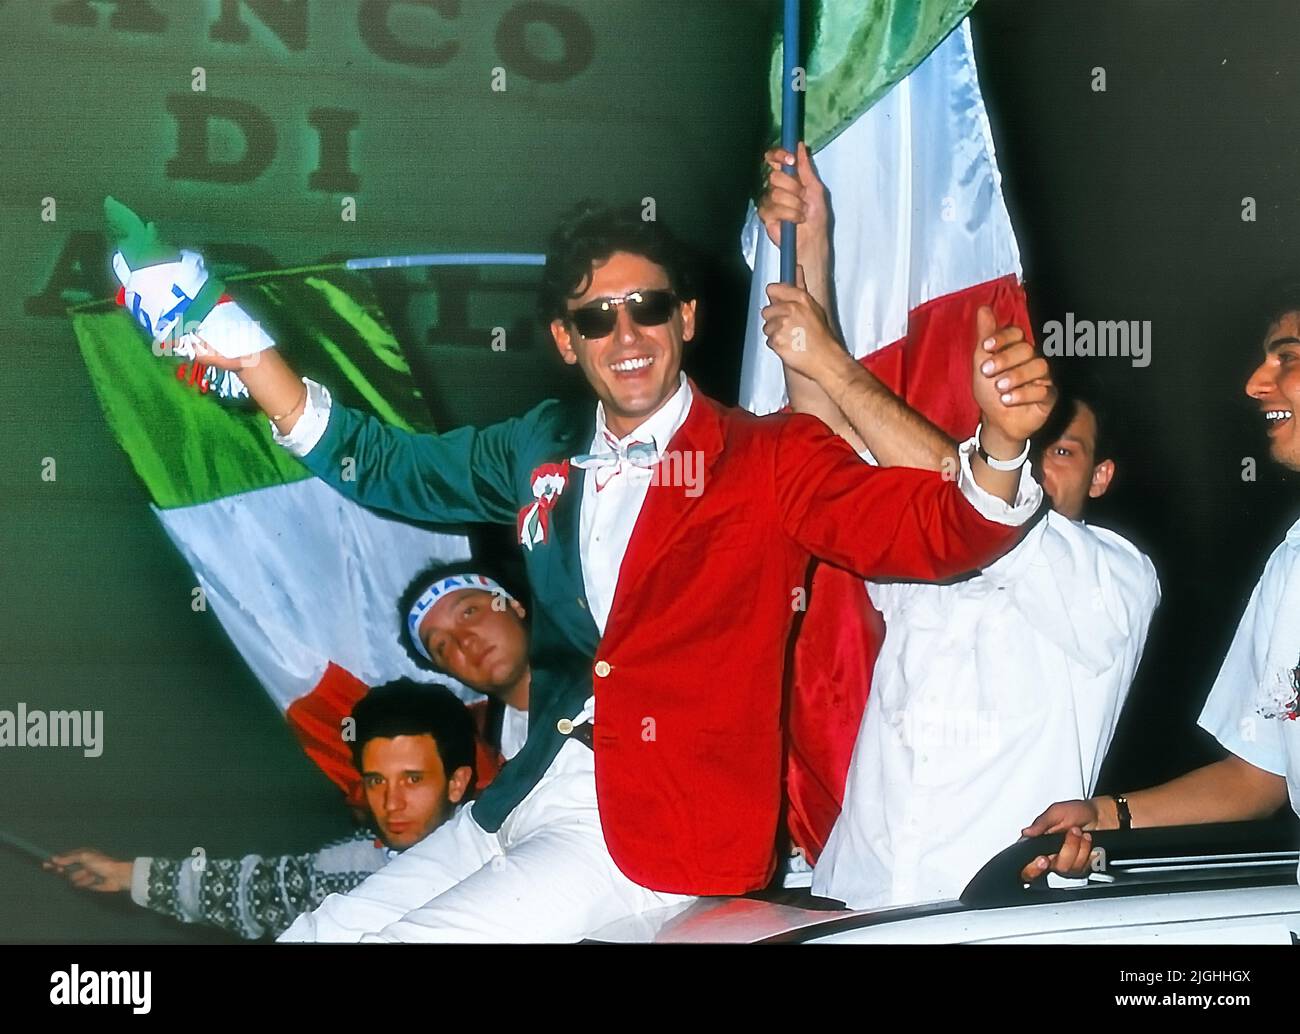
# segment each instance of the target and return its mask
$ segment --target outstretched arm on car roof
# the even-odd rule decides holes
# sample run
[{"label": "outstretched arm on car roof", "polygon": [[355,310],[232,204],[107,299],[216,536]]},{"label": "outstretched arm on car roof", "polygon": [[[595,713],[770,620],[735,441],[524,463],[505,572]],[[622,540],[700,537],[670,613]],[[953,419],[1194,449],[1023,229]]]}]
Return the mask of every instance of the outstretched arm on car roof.
[{"label": "outstretched arm on car roof", "polygon": [[[1212,823],[1268,818],[1287,802],[1286,779],[1231,754],[1226,758],[1159,785],[1125,795],[1134,828]],[[1054,803],[1021,832],[1028,837],[1065,832],[1062,848],[1052,855],[1038,856],[1021,871],[1026,882],[1052,872],[1067,876],[1083,876],[1089,871],[1092,851],[1090,831],[1120,829],[1117,797],[1105,796]]]}]

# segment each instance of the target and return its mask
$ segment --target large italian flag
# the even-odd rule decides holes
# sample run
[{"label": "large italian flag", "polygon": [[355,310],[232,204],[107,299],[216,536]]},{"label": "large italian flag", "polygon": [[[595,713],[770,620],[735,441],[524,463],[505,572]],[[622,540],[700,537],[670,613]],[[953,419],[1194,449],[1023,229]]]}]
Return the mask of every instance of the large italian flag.
[{"label": "large italian flag", "polygon": [[[849,350],[905,400],[959,441],[972,434],[978,417],[969,389],[975,313],[980,305],[992,305],[1000,323],[1014,322],[1030,334],[1019,253],[1002,193],[987,114],[980,94],[967,15],[975,0],[824,0],[808,57],[804,134],[819,174],[828,188],[833,216],[834,279],[838,314]],[[847,767],[869,689],[869,679],[882,627],[860,583],[840,571],[819,567],[796,643],[790,704],[789,825],[796,842],[815,859],[839,810]],[[787,402],[781,362],[766,346],[761,329],[766,286],[779,278],[778,252],[752,212],[741,241],[754,273],[742,373],[741,404],[759,414],[780,410]],[[779,119],[780,53],[773,64],[774,111]]]},{"label": "large italian flag", "polygon": [[[466,537],[388,519],[349,501],[313,476],[271,439],[268,420],[255,410],[226,407],[196,391],[183,365],[156,357],[127,312],[105,301],[71,311],[77,340],[107,421],[150,497],[152,510],[195,574],[196,586],[258,680],[288,719],[306,750],[328,776],[356,800],[357,784],[339,721],[368,688],[403,676],[427,682],[432,676],[414,665],[400,643],[397,599],[418,570],[436,561],[468,557]],[[428,415],[404,357],[365,275],[335,266],[232,277],[228,290],[269,329],[294,368],[329,385],[335,397],[402,429],[429,429]]]}]

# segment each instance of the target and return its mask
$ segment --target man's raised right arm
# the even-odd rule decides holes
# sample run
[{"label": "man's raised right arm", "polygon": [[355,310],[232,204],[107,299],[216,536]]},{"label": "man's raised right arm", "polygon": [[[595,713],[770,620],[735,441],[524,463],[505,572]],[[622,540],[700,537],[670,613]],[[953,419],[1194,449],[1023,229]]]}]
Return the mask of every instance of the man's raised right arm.
[{"label": "man's raised right arm", "polygon": [[267,351],[256,366],[240,371],[251,395],[271,420],[275,440],[301,459],[306,468],[346,496],[363,505],[413,519],[439,523],[481,522],[514,523],[516,514],[511,485],[515,436],[519,420],[510,420],[483,428],[463,427],[445,434],[418,433],[391,426],[369,415],[334,402],[326,387],[308,379],[299,379],[275,349]]},{"label": "man's raised right arm", "polygon": [[210,275],[200,255],[166,245],[155,227],[112,198],[104,202],[111,235],[119,242],[112,266],[123,286],[121,301],[155,342],[175,338],[177,355],[196,355],[207,364],[236,373],[251,397],[271,420],[277,441],[298,456],[309,470],[358,503],[404,517],[434,523],[481,522],[514,523],[513,460],[520,421],[512,420],[482,429],[462,428],[445,435],[420,434],[388,424],[333,402],[325,387],[297,376],[260,324],[225,292],[220,280]]}]

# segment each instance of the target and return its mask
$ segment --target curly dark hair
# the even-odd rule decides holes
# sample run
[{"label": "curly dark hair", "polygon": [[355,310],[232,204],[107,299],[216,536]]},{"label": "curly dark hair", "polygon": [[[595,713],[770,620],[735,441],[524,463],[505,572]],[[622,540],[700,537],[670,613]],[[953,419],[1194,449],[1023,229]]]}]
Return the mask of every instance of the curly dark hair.
[{"label": "curly dark hair", "polygon": [[640,205],[613,206],[593,200],[583,200],[566,212],[548,242],[538,301],[538,314],[544,324],[567,315],[567,301],[583,293],[589,285],[594,264],[607,259],[616,252],[626,252],[644,257],[665,269],[671,290],[684,302],[697,297],[690,250],[660,222],[643,218]]},{"label": "curly dark hair", "polygon": [[[443,684],[423,684],[404,678],[371,689],[352,709],[351,716],[355,724],[355,738],[352,744],[353,761],[358,771],[362,770],[361,759],[364,745],[372,739],[429,734],[434,740],[447,777],[461,767],[475,768],[476,746],[473,719],[463,702]],[[471,775],[470,786],[477,776]]]},{"label": "curly dark hair", "polygon": [[1118,460],[1116,443],[1112,425],[1112,416],[1106,393],[1095,377],[1079,369],[1077,363],[1072,369],[1059,362],[1053,364],[1052,375],[1058,389],[1058,400],[1046,423],[1033,438],[1039,452],[1059,439],[1076,416],[1080,405],[1087,406],[1092,412],[1096,425],[1096,437],[1093,459],[1095,465],[1107,459]]},{"label": "curly dark hair", "polygon": [[1263,339],[1271,328],[1289,314],[1300,313],[1300,281],[1287,279],[1269,284],[1262,292],[1259,305],[1259,337],[1252,345]]}]

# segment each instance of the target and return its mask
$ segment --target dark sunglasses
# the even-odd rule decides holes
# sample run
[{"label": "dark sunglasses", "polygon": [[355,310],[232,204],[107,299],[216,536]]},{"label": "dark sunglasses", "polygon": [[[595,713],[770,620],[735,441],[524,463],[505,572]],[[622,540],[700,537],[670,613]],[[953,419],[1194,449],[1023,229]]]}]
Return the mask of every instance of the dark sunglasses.
[{"label": "dark sunglasses", "polygon": [[659,289],[632,292],[622,297],[602,298],[588,305],[568,313],[568,317],[580,335],[588,339],[597,339],[609,335],[614,329],[617,319],[616,307],[620,305],[625,307],[630,317],[640,326],[655,326],[664,324],[670,319],[679,300],[671,290]]}]

